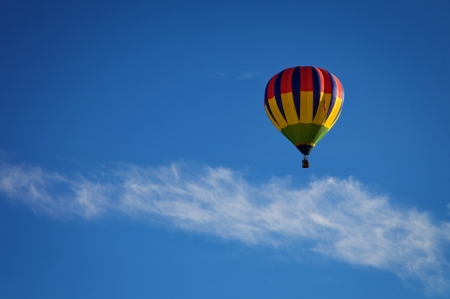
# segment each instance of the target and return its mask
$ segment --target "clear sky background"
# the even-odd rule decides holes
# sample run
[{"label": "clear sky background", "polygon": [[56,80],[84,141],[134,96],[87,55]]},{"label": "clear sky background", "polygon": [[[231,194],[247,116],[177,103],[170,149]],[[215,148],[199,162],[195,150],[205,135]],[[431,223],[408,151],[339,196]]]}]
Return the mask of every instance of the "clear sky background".
[{"label": "clear sky background", "polygon": [[[377,1],[168,1],[0,1],[0,298],[405,298],[446,297],[450,295],[450,128],[448,124],[450,85],[450,2],[445,0]],[[272,126],[263,109],[265,83],[278,71],[300,65],[324,67],[339,78],[345,89],[343,112],[338,122],[312,152],[309,169],[301,169],[302,154]]]}]

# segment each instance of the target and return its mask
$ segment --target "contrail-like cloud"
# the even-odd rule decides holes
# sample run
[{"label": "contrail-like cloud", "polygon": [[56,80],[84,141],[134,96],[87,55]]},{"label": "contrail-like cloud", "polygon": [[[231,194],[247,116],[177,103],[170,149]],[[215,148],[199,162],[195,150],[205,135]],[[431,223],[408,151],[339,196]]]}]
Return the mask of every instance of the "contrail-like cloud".
[{"label": "contrail-like cloud", "polygon": [[248,71],[243,73],[238,76],[239,79],[248,80],[255,78],[257,75],[258,77],[258,72],[254,71]]},{"label": "contrail-like cloud", "polygon": [[302,252],[306,249],[334,259],[356,265],[369,266],[390,271],[406,281],[419,279],[430,294],[445,294],[450,287],[449,263],[445,255],[450,246],[450,222],[433,223],[428,213],[412,209],[392,207],[387,196],[375,194],[353,179],[326,178],[312,181],[302,188],[293,187],[287,179],[274,179],[257,185],[246,180],[242,174],[229,169],[205,167],[194,169],[188,165],[174,164],[168,167],[148,168],[122,164],[117,164],[88,176],[70,177],[44,171],[38,167],[3,164],[0,168],[0,191],[12,200],[23,202],[37,212],[50,214],[59,217],[79,217],[87,219],[124,214],[136,218],[164,223],[187,231],[211,235],[228,240],[237,240],[250,245],[262,245],[294,249],[298,246]]}]

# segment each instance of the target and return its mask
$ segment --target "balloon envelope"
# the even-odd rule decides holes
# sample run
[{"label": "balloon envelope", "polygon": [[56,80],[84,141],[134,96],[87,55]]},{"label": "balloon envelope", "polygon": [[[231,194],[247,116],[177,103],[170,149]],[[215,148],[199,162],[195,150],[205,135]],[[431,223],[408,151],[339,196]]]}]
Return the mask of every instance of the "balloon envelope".
[{"label": "balloon envelope", "polygon": [[341,113],[344,97],[343,87],[338,78],[324,69],[310,66],[300,66],[286,69],[275,75],[268,81],[265,92],[264,104],[267,115],[275,127],[299,149],[304,155],[308,155],[312,149],[334,125]]}]

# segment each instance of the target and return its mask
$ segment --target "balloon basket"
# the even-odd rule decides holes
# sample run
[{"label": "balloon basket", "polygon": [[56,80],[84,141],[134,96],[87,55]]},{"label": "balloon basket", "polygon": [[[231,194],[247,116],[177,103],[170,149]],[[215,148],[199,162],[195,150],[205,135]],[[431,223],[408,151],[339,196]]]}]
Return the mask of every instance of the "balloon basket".
[{"label": "balloon basket", "polygon": [[307,157],[305,156],[302,161],[302,168],[309,168],[309,162]]}]

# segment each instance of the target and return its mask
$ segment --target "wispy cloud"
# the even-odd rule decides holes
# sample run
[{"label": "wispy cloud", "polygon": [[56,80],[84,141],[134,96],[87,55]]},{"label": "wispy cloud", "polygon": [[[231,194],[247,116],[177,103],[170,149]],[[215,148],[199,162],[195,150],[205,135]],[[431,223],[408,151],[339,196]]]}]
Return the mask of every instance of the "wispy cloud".
[{"label": "wispy cloud", "polygon": [[[259,73],[255,71],[246,71],[248,72],[244,72],[238,75],[231,75],[231,77],[243,80],[249,80],[254,78],[259,75]],[[220,71],[216,71],[214,72],[208,72],[208,76],[213,77],[219,77],[228,78],[228,75],[225,73]]]},{"label": "wispy cloud", "polygon": [[228,77],[225,73],[218,71],[216,71],[212,73],[207,73],[210,75],[208,76],[215,77],[224,77],[224,78]]},{"label": "wispy cloud", "polygon": [[239,75],[238,78],[241,79],[248,80],[252,79],[258,75],[258,72],[254,71],[249,71],[245,72]]},{"label": "wispy cloud", "polygon": [[35,211],[51,214],[59,217],[74,216],[87,219],[124,214],[146,220],[159,221],[187,231],[213,235],[223,239],[237,240],[250,245],[262,245],[302,250],[307,249],[334,259],[356,265],[368,266],[391,271],[406,281],[419,279],[430,293],[446,293],[450,285],[449,263],[444,254],[450,243],[450,222],[433,223],[427,213],[407,208],[393,208],[387,196],[374,194],[352,179],[327,178],[313,181],[302,188],[293,187],[287,179],[274,179],[262,184],[254,184],[246,180],[240,173],[224,168],[205,167],[194,171],[190,166],[174,164],[168,167],[148,168],[122,164],[99,171],[93,175],[74,178],[44,171],[38,167],[3,164],[0,168],[0,191],[11,199],[26,203]]}]

